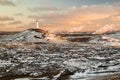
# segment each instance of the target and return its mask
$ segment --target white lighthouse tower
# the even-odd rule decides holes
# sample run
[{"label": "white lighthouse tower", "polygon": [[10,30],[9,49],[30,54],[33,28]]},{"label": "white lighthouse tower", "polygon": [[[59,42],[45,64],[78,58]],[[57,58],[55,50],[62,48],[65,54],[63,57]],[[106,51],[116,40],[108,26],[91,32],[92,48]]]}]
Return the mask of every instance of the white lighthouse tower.
[{"label": "white lighthouse tower", "polygon": [[37,19],[36,22],[36,28],[39,29],[39,23]]}]

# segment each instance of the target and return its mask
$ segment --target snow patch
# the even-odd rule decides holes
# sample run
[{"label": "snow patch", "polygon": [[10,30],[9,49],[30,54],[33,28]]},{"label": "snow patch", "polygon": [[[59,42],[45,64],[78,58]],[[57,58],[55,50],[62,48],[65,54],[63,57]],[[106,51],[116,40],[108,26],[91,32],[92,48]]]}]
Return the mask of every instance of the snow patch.
[{"label": "snow patch", "polygon": [[14,79],[17,80],[31,80],[28,78],[20,78],[18,79]]}]

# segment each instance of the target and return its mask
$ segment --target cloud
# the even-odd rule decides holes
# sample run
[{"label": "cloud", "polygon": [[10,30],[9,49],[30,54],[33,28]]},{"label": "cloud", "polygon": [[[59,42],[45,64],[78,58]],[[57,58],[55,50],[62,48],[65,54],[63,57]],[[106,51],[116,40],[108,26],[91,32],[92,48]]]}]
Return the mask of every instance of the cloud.
[{"label": "cloud", "polygon": [[61,10],[55,7],[48,7],[50,6],[43,7],[39,7],[41,6],[38,7],[28,8],[29,11],[34,12],[47,11],[58,11]]},{"label": "cloud", "polygon": [[15,13],[14,16],[23,16],[23,13]]},{"label": "cloud", "polygon": [[[29,15],[28,18],[37,19],[42,19],[41,24],[49,24],[54,25],[58,25],[62,26],[60,25],[75,26],[79,26],[84,24],[85,25],[89,27],[84,29],[89,30],[94,30],[101,27],[102,26],[103,26],[110,23],[117,24],[119,24],[120,26],[119,19],[120,21],[120,16],[115,14],[120,14],[120,7],[118,6],[111,5],[107,4],[102,4],[100,5],[83,5],[80,7],[76,7],[74,6],[70,8],[65,11],[58,13],[50,13],[42,15]],[[93,29],[90,29],[91,28]]]},{"label": "cloud", "polygon": [[113,15],[109,17],[110,20],[115,21],[120,21],[120,14],[116,14],[118,15]]},{"label": "cloud", "polygon": [[13,21],[15,22],[10,22],[9,25],[17,25],[22,23],[22,21]]},{"label": "cloud", "polygon": [[81,7],[79,8],[74,8],[76,7],[68,9],[66,12],[60,13],[50,13],[46,15],[31,15],[27,17],[37,19],[42,19],[47,22],[54,24],[58,24],[56,23],[60,24],[64,24],[68,25],[66,24],[73,25],[77,25],[82,23],[86,21],[101,19],[108,17],[113,14],[116,14],[117,12],[118,11],[113,11],[111,8],[111,11],[109,7],[108,10],[109,8],[108,12],[105,8],[104,10],[104,7],[100,6],[94,6],[96,7],[92,6],[88,6],[90,7],[83,7],[85,8],[84,10],[82,6],[82,9]]},{"label": "cloud", "polygon": [[5,24],[0,23],[0,27],[3,26],[5,26]]},{"label": "cloud", "polygon": [[10,6],[16,6],[12,1],[8,0],[0,0],[0,5],[4,5],[7,6],[5,5]]},{"label": "cloud", "polygon": [[0,16],[0,21],[13,21],[15,19],[12,17],[4,16]]}]

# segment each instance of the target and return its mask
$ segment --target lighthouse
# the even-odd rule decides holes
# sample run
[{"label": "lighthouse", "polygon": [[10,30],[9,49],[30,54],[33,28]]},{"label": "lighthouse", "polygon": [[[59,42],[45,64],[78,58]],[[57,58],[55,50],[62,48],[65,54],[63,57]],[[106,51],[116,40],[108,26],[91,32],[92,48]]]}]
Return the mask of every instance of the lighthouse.
[{"label": "lighthouse", "polygon": [[39,29],[39,23],[37,19],[36,22],[36,28]]}]

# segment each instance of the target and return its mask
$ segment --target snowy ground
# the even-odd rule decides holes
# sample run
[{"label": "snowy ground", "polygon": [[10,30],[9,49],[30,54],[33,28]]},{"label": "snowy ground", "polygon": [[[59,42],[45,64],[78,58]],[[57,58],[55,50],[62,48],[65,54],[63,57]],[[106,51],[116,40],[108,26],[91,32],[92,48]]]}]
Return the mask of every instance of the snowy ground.
[{"label": "snowy ground", "polygon": [[[1,51],[0,58],[1,61],[0,66],[1,64],[0,69],[1,70],[0,75],[1,76],[0,80],[11,80],[5,78],[21,78],[21,76],[23,77],[21,80],[25,77],[30,77],[31,80],[33,79],[31,78],[46,78],[54,80],[85,80],[95,78],[98,76],[100,76],[118,73],[120,72],[120,49],[118,48],[103,47],[92,45],[94,46],[88,45],[90,44],[82,46],[83,45],[82,43],[76,44],[77,43],[71,44],[67,44],[69,43],[64,44],[48,43],[50,44],[40,43],[21,43],[17,44],[13,43],[10,43],[6,44],[1,44],[0,47],[0,53]],[[15,80],[19,80],[21,79],[17,79]],[[42,80],[46,80],[48,79],[44,79]],[[5,63],[6,61],[6,65]]]},{"label": "snowy ground", "polygon": [[[43,36],[34,31],[32,32],[30,31],[31,34],[27,34],[29,33],[29,31],[25,31],[25,32],[18,33],[14,35],[8,39],[5,39],[9,42],[1,42],[5,40],[4,39],[1,40],[0,47],[0,80],[110,80],[119,80],[120,78],[119,73],[120,75],[120,49],[119,47],[115,45],[111,45],[111,42],[116,43],[117,41],[117,45],[119,43],[119,39],[115,37],[108,35],[103,35],[99,37],[101,35],[95,36],[95,38],[89,42],[82,43],[80,42],[66,42],[65,37],[60,40],[58,40],[60,37],[56,38],[53,34],[51,38],[47,37],[52,40],[50,42],[46,41],[47,39],[44,40]],[[31,40],[35,40],[38,42],[28,42],[30,41],[33,41]],[[15,40],[10,42],[9,41],[9,40]],[[57,40],[59,41],[60,43],[57,43]],[[19,43],[18,39],[19,40],[21,41]],[[27,36],[32,35],[30,37]],[[36,40],[36,36],[37,34],[37,38]],[[28,41],[28,37],[30,40]],[[55,43],[53,43],[54,41],[55,39]],[[17,36],[17,41],[16,39]]]}]

